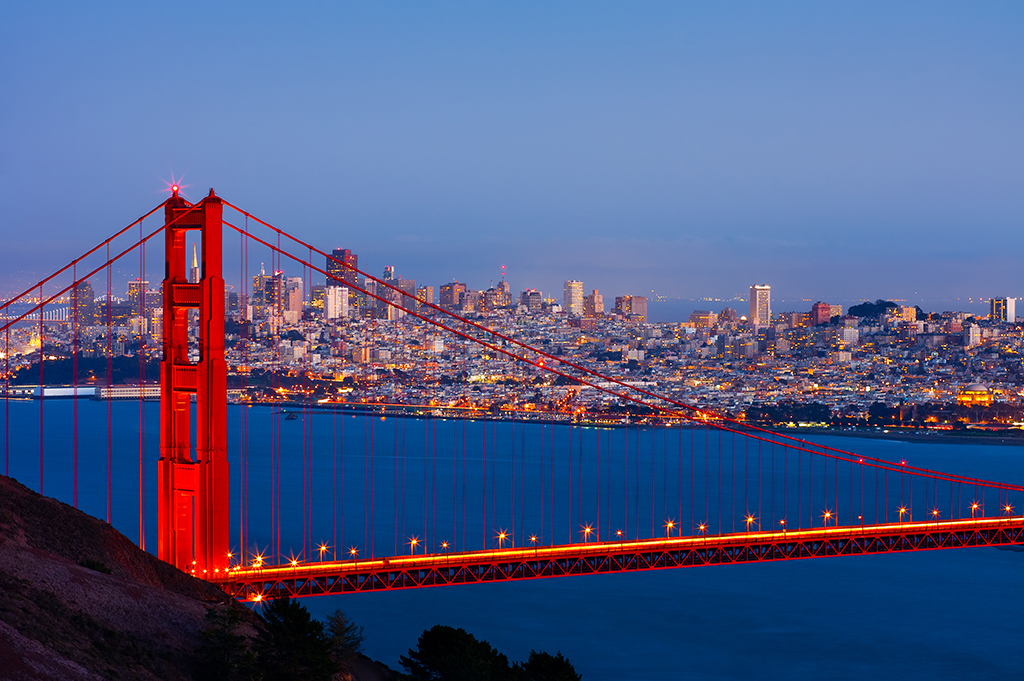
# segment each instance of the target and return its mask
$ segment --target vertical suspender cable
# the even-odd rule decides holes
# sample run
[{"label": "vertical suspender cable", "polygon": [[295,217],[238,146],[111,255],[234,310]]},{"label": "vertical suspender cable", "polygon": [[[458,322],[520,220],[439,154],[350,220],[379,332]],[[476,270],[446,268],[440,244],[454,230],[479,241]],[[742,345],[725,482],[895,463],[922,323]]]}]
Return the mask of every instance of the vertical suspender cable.
[{"label": "vertical suspender cable", "polygon": [[[145,296],[148,283],[145,276],[145,242],[143,240],[140,246],[140,266],[138,287],[139,307],[139,415],[139,528],[140,548],[145,551],[145,400],[145,378],[147,321],[145,311]],[[140,242],[144,236],[142,222],[139,222]]]},{"label": "vertical suspender cable", "polygon": [[[44,321],[45,307],[41,305],[38,312],[39,316],[39,481],[39,493],[43,495],[44,469],[44,397],[45,393],[43,372],[45,355]],[[41,304],[44,300],[42,285],[39,286],[39,298]]]},{"label": "vertical suspender cable", "polygon": [[79,287],[77,279],[77,262],[72,266],[74,286],[72,296],[72,380],[74,397],[73,402],[73,501],[74,508],[78,508],[78,384],[78,341],[79,305],[78,301]]},{"label": "vertical suspender cable", "polygon": [[[106,493],[106,513],[105,517],[108,525],[111,521],[112,471],[112,401],[111,396],[112,374],[112,354],[113,350],[112,331],[112,296],[111,265],[107,264],[107,291],[105,305],[106,310],[105,317],[107,336],[106,361],[106,384],[108,389],[106,399],[107,429]],[[107,259],[109,264],[109,243],[106,248]]]}]

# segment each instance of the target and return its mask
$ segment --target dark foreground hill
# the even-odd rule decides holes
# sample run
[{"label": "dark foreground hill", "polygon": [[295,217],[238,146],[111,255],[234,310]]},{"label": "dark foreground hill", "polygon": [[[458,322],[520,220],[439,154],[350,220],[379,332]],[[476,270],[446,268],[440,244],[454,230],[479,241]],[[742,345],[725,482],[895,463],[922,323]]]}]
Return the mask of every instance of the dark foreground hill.
[{"label": "dark foreground hill", "polygon": [[[111,526],[56,500],[41,496],[9,478],[0,476],[0,679],[189,679],[208,610],[214,607],[241,608],[216,587],[184,573],[141,550]],[[245,609],[244,617],[251,622],[254,616]]]}]

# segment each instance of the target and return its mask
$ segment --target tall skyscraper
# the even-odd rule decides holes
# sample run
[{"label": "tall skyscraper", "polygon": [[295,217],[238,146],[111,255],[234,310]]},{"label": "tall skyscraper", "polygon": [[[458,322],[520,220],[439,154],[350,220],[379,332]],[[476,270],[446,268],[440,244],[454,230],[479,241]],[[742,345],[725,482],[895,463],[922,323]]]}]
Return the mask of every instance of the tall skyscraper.
[{"label": "tall skyscraper", "polygon": [[992,320],[1013,323],[1015,322],[1015,298],[994,298],[990,300],[990,316]]},{"label": "tall skyscraper", "polygon": [[190,283],[199,283],[201,276],[201,272],[198,261],[197,254],[196,245],[193,243],[192,265],[189,271],[189,276],[188,278]]},{"label": "tall skyscraper", "polygon": [[[75,319],[75,323],[81,326],[86,326],[94,324],[94,302],[95,296],[94,291],[89,281],[83,281],[76,285],[72,298],[77,310],[77,319]],[[75,310],[72,310],[72,317],[74,317]]]},{"label": "tall skyscraper", "polygon": [[434,290],[432,286],[423,286],[417,288],[417,298],[424,303],[434,304]]},{"label": "tall skyscraper", "polygon": [[750,314],[748,318],[749,323],[756,326],[765,326],[769,324],[771,319],[771,309],[770,292],[771,290],[769,285],[754,285],[750,287]]},{"label": "tall skyscraper", "polygon": [[604,308],[603,297],[596,288],[592,293],[584,298],[584,315],[588,317],[596,317],[604,315]]},{"label": "tall skyscraper", "polygon": [[563,309],[568,315],[576,317],[584,315],[583,285],[582,281],[574,280],[569,280],[564,283],[563,300]]},{"label": "tall skyscraper", "polygon": [[353,288],[359,286],[358,263],[358,256],[349,249],[338,249],[332,250],[332,257],[327,258],[326,269],[328,276],[326,286],[345,286],[349,288],[349,305],[352,317],[358,317],[363,303],[363,296]]}]

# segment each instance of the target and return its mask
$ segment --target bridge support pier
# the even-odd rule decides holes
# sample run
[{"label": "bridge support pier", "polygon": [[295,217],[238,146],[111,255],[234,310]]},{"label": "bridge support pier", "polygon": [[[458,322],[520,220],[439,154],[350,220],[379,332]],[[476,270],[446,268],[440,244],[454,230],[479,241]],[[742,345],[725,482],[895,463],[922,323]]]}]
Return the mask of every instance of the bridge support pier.
[{"label": "bridge support pier", "polygon": [[[194,207],[178,196],[177,190],[165,205],[165,277],[162,284],[163,306],[163,360],[161,366],[161,454],[158,466],[158,557],[182,569],[206,578],[225,570],[229,564],[228,466],[226,456],[226,367],[224,355],[224,282],[222,274],[222,203],[212,192]],[[200,231],[202,246],[202,274],[199,282],[189,282],[186,267],[186,234],[192,230]],[[199,310],[199,363],[189,361],[189,311]],[[196,394],[197,412],[195,457],[191,439],[191,395]]]}]

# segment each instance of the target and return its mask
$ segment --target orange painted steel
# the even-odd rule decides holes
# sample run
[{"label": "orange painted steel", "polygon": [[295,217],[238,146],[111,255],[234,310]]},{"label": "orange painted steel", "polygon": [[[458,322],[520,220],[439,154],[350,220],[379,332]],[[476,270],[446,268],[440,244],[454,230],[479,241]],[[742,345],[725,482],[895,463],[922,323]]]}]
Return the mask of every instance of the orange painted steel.
[{"label": "orange painted steel", "polygon": [[[163,283],[163,360],[161,364],[161,455],[158,465],[158,555],[162,560],[201,576],[228,568],[229,543],[228,474],[226,435],[226,364],[224,354],[224,282],[222,274],[222,203],[212,192],[194,207],[175,193],[165,204],[165,248],[166,268]],[[200,231],[202,247],[202,277],[198,283],[188,282],[186,264],[186,235],[191,229]],[[193,365],[189,357],[189,315],[192,308],[199,311],[199,362]],[[197,406],[197,436],[194,449],[191,439],[191,401],[194,393]]]},{"label": "orange painted steel", "polygon": [[709,536],[607,542],[393,557],[387,558],[259,567],[236,567],[205,577],[236,598],[253,602],[287,596],[298,597],[578,575],[802,559],[843,555],[859,555],[986,546],[1004,546],[1024,543],[1024,516],[823,528],[793,531],[751,532]]}]

